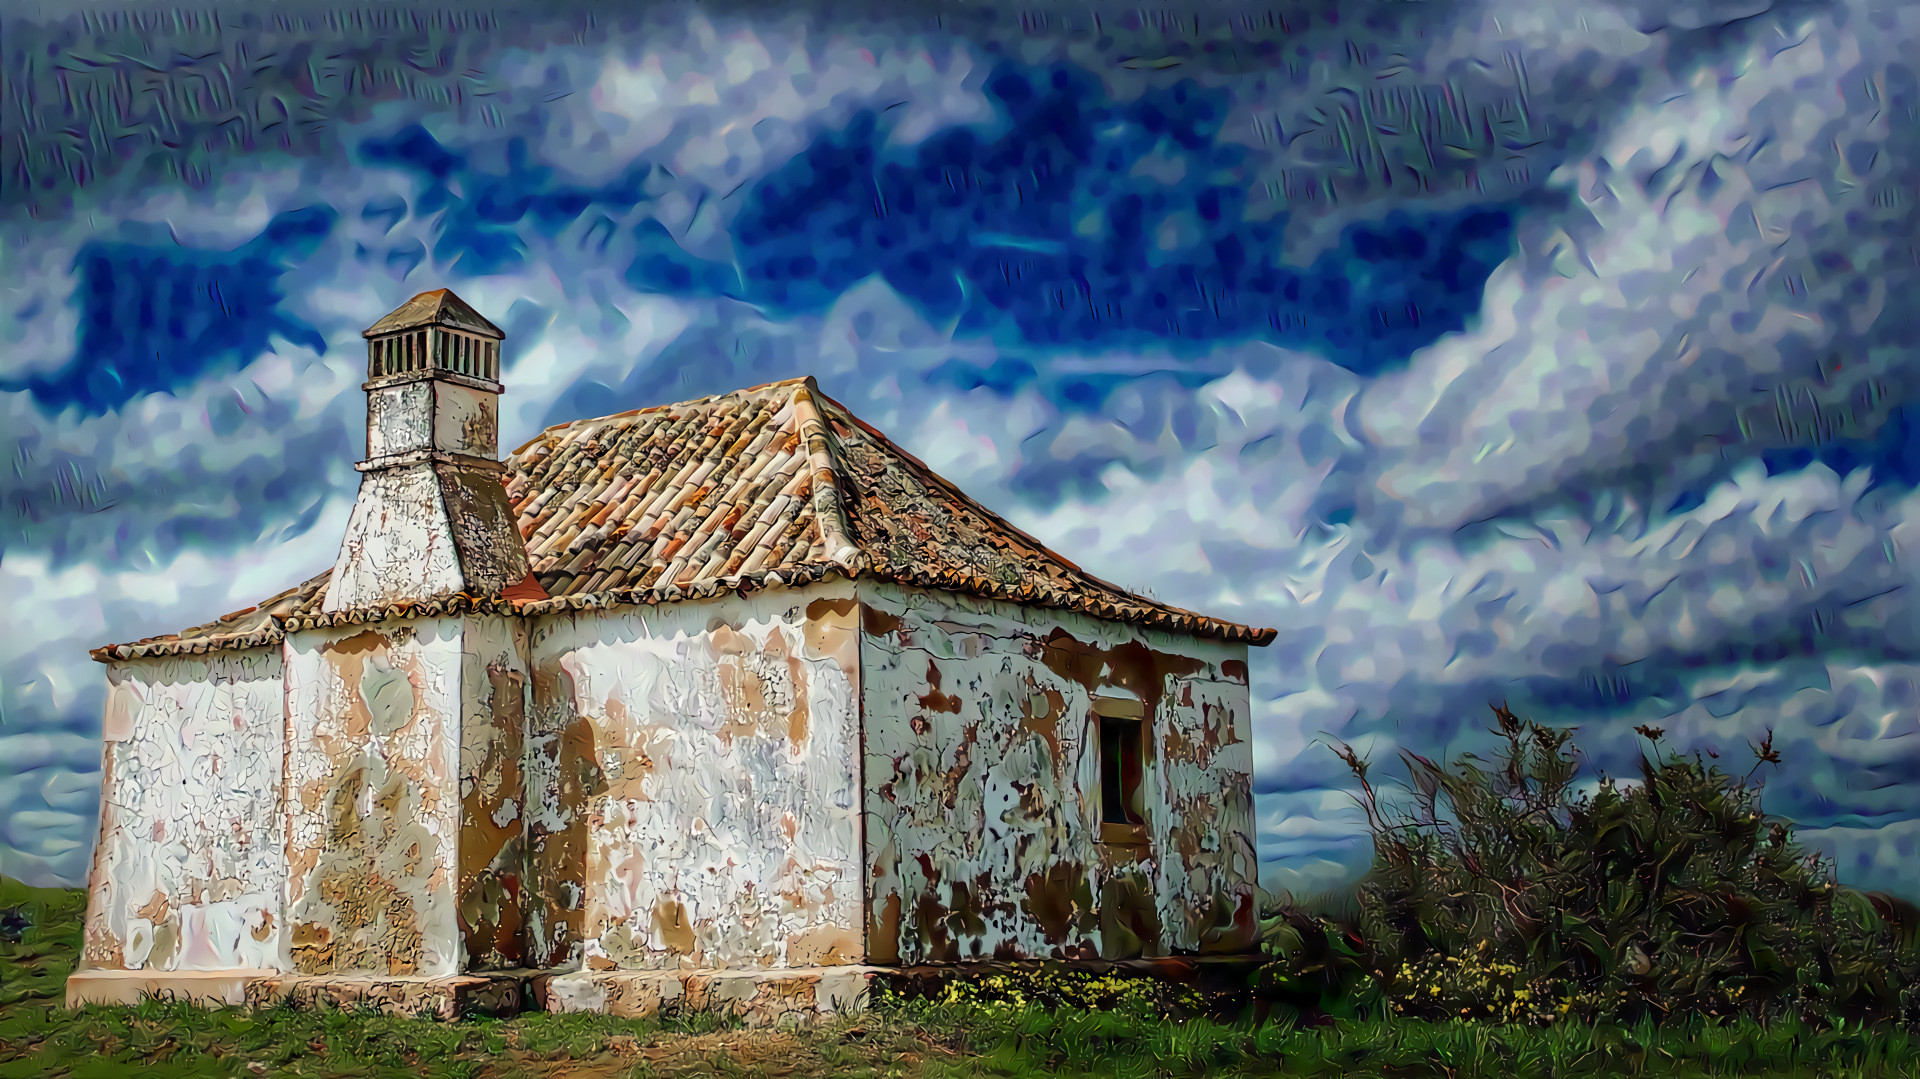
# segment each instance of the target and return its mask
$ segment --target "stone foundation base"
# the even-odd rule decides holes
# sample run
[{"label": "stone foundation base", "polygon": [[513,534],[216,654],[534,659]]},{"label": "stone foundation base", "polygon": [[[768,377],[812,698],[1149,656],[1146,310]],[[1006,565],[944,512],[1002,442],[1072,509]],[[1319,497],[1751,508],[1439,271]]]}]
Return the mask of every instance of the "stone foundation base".
[{"label": "stone foundation base", "polygon": [[536,1006],[551,1012],[592,1012],[626,1018],[652,1015],[661,1011],[682,1009],[714,1012],[742,1017],[749,1026],[768,1026],[866,1010],[872,982],[886,968],[846,965],[840,966],[770,970],[581,971],[567,974],[540,974],[533,979],[532,990]]},{"label": "stone foundation base", "polygon": [[65,989],[68,1008],[90,1004],[133,1005],[148,997],[186,1001],[208,1007],[235,1006],[262,1007],[288,1000],[303,1008],[324,1004],[339,1008],[371,1007],[387,1014],[431,1016],[449,1020],[465,1015],[505,1016],[522,1012],[528,997],[526,988],[535,971],[490,972],[443,977],[301,976],[268,970],[193,972],[90,970],[70,975]]},{"label": "stone foundation base", "polygon": [[1117,961],[985,962],[904,967],[844,966],[780,969],[551,972],[516,970],[437,977],[301,976],[262,970],[187,972],[92,970],[74,973],[67,982],[66,998],[69,1008],[91,1003],[132,1005],[147,997],[184,1000],[206,1006],[265,1006],[288,1000],[298,1006],[371,1007],[387,1013],[452,1019],[467,1015],[509,1016],[530,1008],[552,1012],[592,1012],[630,1019],[672,1010],[710,1011],[742,1018],[750,1026],[768,1026],[866,1010],[874,987],[883,985],[906,997],[936,996],[948,981],[1001,973],[1053,969],[1150,977],[1244,998],[1248,975],[1263,962],[1257,955]]},{"label": "stone foundation base", "polygon": [[66,983],[65,1001],[68,1008],[75,1008],[90,1004],[135,1006],[148,997],[184,1001],[206,1007],[239,1006],[249,1004],[248,986],[280,977],[279,972],[268,970],[181,971],[177,972],[99,969],[78,971],[70,975]]},{"label": "stone foundation base", "polygon": [[288,1000],[297,1007],[310,1008],[323,1004],[338,1008],[370,1007],[387,1014],[435,1017],[446,1021],[464,1016],[510,1016],[522,1012],[528,999],[527,985],[536,972],[522,970],[435,977],[303,976],[280,975],[248,985],[248,1005],[264,1006]]},{"label": "stone foundation base", "polygon": [[626,1018],[655,1015],[663,1010],[706,1010],[739,1017],[761,1027],[866,1009],[870,982],[884,968],[840,966],[775,970],[584,971],[565,974],[524,970],[445,976],[301,976],[266,970],[187,972],[96,970],[77,972],[67,980],[66,1001],[69,1008],[90,1004],[133,1005],[148,997],[182,1000],[208,1007],[234,1006],[263,1007],[286,1001],[300,1007],[372,1008],[388,1014],[427,1016],[448,1020],[469,1015],[507,1016],[530,1008],[556,1012],[591,1012]]}]

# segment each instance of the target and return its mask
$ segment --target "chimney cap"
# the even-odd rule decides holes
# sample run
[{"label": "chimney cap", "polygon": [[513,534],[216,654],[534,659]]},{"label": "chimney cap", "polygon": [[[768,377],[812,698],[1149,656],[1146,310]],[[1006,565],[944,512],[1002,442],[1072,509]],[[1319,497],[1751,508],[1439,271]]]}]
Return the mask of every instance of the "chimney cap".
[{"label": "chimney cap", "polygon": [[439,325],[504,341],[504,333],[449,289],[441,288],[416,295],[363,332],[363,337],[369,338],[431,325]]}]

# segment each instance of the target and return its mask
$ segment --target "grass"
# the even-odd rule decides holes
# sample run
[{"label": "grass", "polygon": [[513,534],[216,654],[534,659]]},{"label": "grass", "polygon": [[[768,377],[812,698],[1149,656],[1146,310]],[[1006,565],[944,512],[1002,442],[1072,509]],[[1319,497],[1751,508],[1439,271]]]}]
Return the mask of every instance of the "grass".
[{"label": "grass", "polygon": [[1562,1027],[1545,1030],[1387,1021],[1345,1021],[1310,1030],[1282,1022],[1173,1022],[1139,1007],[1104,1012],[983,1004],[888,1003],[872,1012],[789,1031],[746,1030],[709,1016],[640,1020],[536,1014],[445,1023],[339,1010],[207,1010],[153,1001],[131,1008],[62,1009],[63,984],[79,950],[82,897],[75,891],[29,889],[0,877],[0,907],[23,906],[33,923],[18,943],[0,942],[0,1079],[106,1079],[275,1075],[428,1079],[506,1079],[513,1076],[600,1079],[694,1076],[839,1077],[1116,1076],[1498,1077],[1502,1079],[1621,1076],[1920,1077],[1920,1040],[1892,1032],[1747,1025],[1683,1029]]}]

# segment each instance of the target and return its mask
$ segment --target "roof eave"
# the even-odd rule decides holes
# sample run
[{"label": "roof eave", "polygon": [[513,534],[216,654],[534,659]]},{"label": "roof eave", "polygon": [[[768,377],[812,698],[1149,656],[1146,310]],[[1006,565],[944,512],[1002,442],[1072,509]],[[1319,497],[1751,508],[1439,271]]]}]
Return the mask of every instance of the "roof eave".
[{"label": "roof eave", "polygon": [[644,606],[733,595],[749,595],[772,588],[801,587],[838,577],[850,581],[864,579],[958,591],[1038,609],[1070,612],[1187,635],[1266,647],[1277,637],[1277,631],[1163,609],[1143,608],[1138,617],[1034,594],[1025,596],[991,582],[951,580],[924,571],[902,573],[875,567],[862,551],[849,564],[837,562],[818,563],[743,577],[722,578],[643,590],[614,590],[524,601],[458,594],[436,600],[275,619],[269,625],[247,633],[183,639],[154,639],[105,645],[89,650],[89,658],[102,664],[265,648],[282,642],[288,633],[309,629],[347,627],[391,618],[404,619],[471,613],[492,613],[524,617],[624,606]]},{"label": "roof eave", "polygon": [[1277,637],[1277,630],[1253,627],[1171,608],[1140,604],[1137,612],[1122,610],[1120,604],[1076,603],[1066,598],[1044,595],[1045,590],[1030,585],[1003,586],[982,578],[964,579],[919,569],[902,571],[888,567],[875,569],[867,575],[873,579],[918,588],[932,588],[968,594],[1043,610],[1070,612],[1123,624],[1140,626],[1165,632],[1264,646]]},{"label": "roof eave", "polygon": [[107,664],[145,659],[157,659],[249,650],[274,646],[284,639],[284,631],[277,622],[271,628],[256,630],[245,634],[221,635],[183,639],[156,639],[100,646],[89,651],[89,657],[97,662]]}]

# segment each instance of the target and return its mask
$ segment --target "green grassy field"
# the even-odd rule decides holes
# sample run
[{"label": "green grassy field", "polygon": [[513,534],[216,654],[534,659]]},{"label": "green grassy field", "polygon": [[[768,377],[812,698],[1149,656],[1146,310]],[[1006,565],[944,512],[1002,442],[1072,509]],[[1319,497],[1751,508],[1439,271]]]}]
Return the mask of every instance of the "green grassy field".
[{"label": "green grassy field", "polygon": [[701,1016],[645,1021],[539,1014],[448,1023],[327,1010],[211,1011],[160,1003],[72,1012],[60,1007],[63,983],[79,949],[82,896],[76,891],[29,889],[0,877],[0,908],[22,906],[34,924],[17,943],[0,942],[0,1079],[277,1075],[445,1077],[825,1076],[1430,1076],[1442,1079],[1584,1076],[1920,1076],[1920,1040],[1878,1031],[1825,1032],[1754,1025],[1655,1031],[1572,1026],[1540,1030],[1455,1024],[1348,1021],[1299,1030],[1286,1022],[1172,1022],[1143,1010],[1049,1012],[1028,1006],[885,1003],[866,1015],[785,1031],[745,1030]]}]

